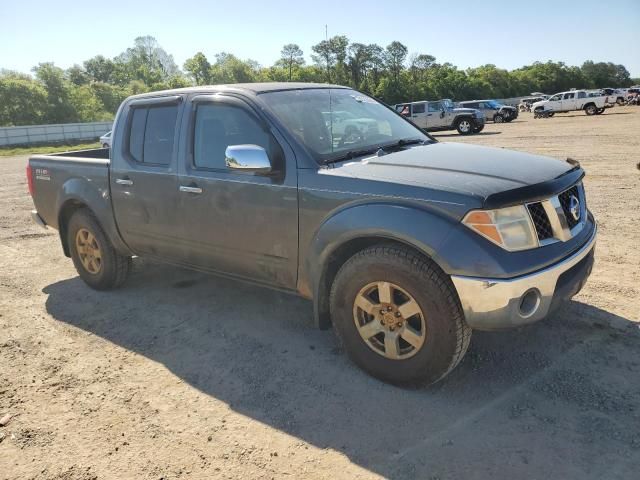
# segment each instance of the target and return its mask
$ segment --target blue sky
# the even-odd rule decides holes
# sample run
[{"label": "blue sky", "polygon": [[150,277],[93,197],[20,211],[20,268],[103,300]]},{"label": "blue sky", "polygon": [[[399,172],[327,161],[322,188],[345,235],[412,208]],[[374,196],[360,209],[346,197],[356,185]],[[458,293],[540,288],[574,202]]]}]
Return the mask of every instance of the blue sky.
[{"label": "blue sky", "polygon": [[586,59],[624,64],[634,77],[640,77],[640,0],[603,1],[542,1],[536,2],[489,0],[478,1],[434,2],[412,0],[307,2],[280,0],[209,1],[199,0],[107,0],[103,2],[89,2],[85,0],[2,0],[0,4],[0,67],[26,72],[39,62],[52,61],[64,68],[98,54],[112,57],[129,47],[137,35],[153,35],[180,65],[197,51],[202,51],[212,59],[216,52],[225,51],[269,65],[278,59],[282,44],[298,43],[310,62],[311,46],[324,38],[325,23],[330,35],[344,34],[352,41],[385,45],[397,39],[408,46],[410,52],[428,53],[436,56],[438,62],[448,61],[462,68],[491,63],[503,68],[512,69],[539,60],[563,61],[572,65],[580,65]]}]

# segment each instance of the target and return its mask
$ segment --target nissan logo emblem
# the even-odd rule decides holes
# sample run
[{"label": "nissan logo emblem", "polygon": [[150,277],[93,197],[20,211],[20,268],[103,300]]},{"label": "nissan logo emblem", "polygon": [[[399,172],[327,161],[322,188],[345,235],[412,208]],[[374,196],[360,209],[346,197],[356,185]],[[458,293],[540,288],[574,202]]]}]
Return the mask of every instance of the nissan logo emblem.
[{"label": "nissan logo emblem", "polygon": [[569,201],[569,209],[572,216],[575,221],[579,221],[581,213],[580,210],[580,202],[578,198],[574,195],[571,195]]}]

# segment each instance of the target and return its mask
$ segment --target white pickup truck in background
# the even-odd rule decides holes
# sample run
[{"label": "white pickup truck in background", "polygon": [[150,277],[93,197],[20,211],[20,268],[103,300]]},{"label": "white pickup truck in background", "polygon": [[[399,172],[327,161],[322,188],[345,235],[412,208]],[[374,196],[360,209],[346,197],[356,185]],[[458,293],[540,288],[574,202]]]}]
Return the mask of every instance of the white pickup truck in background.
[{"label": "white pickup truck in background", "polygon": [[570,91],[558,93],[545,100],[533,103],[530,110],[535,113],[541,111],[553,113],[584,110],[587,115],[591,115],[602,114],[606,109],[615,106],[615,97],[610,103],[609,97],[598,92],[583,90],[572,90]]}]

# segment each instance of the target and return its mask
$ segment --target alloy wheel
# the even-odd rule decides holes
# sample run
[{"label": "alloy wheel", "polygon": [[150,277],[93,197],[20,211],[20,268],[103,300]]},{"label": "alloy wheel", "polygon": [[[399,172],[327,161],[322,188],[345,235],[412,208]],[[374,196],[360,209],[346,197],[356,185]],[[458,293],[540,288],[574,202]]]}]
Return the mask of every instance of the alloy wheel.
[{"label": "alloy wheel", "polygon": [[407,291],[392,283],[383,281],[368,283],[358,293],[355,298],[353,308],[353,316],[356,327],[361,337],[373,351],[388,359],[397,360],[407,359],[418,353],[424,344],[427,335],[425,316],[417,301]]}]

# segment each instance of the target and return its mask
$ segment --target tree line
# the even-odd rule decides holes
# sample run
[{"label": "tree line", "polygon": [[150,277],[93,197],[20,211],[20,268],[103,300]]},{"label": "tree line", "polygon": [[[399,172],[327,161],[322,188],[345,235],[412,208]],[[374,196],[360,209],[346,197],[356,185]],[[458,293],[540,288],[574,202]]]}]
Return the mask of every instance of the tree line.
[{"label": "tree line", "polygon": [[51,63],[41,63],[32,69],[33,75],[0,69],[0,126],[100,121],[113,119],[119,104],[129,95],[151,91],[195,85],[248,82],[290,81],[303,82],[326,82],[350,86],[374,96],[389,104],[411,100],[451,98],[457,101],[486,98],[505,98],[527,95],[534,91],[550,93],[576,88],[624,87],[640,82],[632,78],[624,66],[611,63],[587,61],[581,66],[570,66],[560,62],[538,62],[509,71],[490,64],[462,70],[450,63],[438,63],[435,57],[426,53],[409,53],[408,48],[396,40],[385,47],[375,44],[352,43],[346,36],[339,35],[322,41],[312,47],[312,64],[307,64],[302,50],[295,44],[287,44],[282,48],[279,59],[271,66],[262,66],[250,59],[243,59],[223,51],[210,60],[201,52],[186,60],[182,70],[152,36],[136,37],[133,46],[112,59],[99,55],[64,70]]}]

